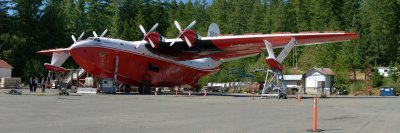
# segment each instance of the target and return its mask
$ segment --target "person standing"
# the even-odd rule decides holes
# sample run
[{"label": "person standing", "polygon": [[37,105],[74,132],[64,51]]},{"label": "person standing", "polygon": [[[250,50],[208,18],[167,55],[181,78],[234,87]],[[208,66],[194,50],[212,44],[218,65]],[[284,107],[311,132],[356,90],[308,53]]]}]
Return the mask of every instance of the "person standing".
[{"label": "person standing", "polygon": [[30,77],[29,81],[28,82],[29,87],[31,94],[33,91],[33,77]]},{"label": "person standing", "polygon": [[46,84],[45,86],[46,83],[45,78],[42,78],[41,83],[42,89],[42,93],[46,93],[45,92]]},{"label": "person standing", "polygon": [[32,80],[33,84],[32,87],[33,85],[33,92],[37,93],[36,92],[37,84],[38,82],[36,78],[34,76],[33,78],[33,82]]}]

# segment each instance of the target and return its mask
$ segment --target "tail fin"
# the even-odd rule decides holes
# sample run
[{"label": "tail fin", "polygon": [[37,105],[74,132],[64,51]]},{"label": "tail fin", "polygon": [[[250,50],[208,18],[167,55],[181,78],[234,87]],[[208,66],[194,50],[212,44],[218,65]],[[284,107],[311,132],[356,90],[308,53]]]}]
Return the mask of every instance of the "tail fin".
[{"label": "tail fin", "polygon": [[217,24],[215,23],[211,23],[208,30],[208,35],[206,36],[211,37],[215,37],[220,35],[220,30]]},{"label": "tail fin", "polygon": [[60,66],[66,61],[69,56],[69,49],[67,48],[65,49],[58,49],[44,50],[37,52],[37,53],[45,55],[52,55],[52,59],[50,64],[48,63],[46,63],[44,64],[46,69],[53,71],[61,72],[65,72],[67,70],[64,68]]}]

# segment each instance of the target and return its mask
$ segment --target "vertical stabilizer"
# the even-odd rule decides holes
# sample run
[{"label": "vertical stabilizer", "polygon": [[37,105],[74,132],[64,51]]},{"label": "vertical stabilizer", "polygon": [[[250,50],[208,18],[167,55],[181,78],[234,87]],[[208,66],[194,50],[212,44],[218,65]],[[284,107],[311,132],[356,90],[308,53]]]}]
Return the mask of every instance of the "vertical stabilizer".
[{"label": "vertical stabilizer", "polygon": [[206,36],[211,37],[215,37],[220,35],[220,30],[217,24],[215,23],[211,23],[208,30],[208,35]]},{"label": "vertical stabilizer", "polygon": [[59,67],[64,63],[69,56],[70,55],[64,52],[53,52],[51,64],[52,65]]}]

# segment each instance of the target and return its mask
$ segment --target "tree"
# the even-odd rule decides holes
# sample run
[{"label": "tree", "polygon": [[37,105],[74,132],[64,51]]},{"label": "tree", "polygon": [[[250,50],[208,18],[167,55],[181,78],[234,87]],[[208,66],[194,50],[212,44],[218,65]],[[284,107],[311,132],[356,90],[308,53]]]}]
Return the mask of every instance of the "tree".
[{"label": "tree", "polygon": [[399,24],[398,20],[399,20],[398,4],[397,2],[390,0],[377,1],[373,0],[365,0],[361,9],[361,15],[363,30],[360,32],[361,36],[362,43],[364,47],[363,53],[361,53],[362,57],[365,57],[365,60],[369,63],[377,65],[382,65],[387,66],[389,62],[394,62],[398,60],[399,38],[399,29],[398,31]]},{"label": "tree", "polygon": [[265,11],[263,9],[260,1],[255,1],[255,3],[253,3],[253,7],[247,24],[247,32],[251,32],[255,33],[258,32],[262,32],[262,28],[259,27],[262,27],[263,19],[262,19],[265,14],[264,15]]},{"label": "tree", "polygon": [[271,0],[270,2],[270,6],[268,10],[270,18],[273,21],[270,21],[271,25],[271,31],[274,32],[282,32],[289,31],[289,27],[287,25],[287,16],[286,18],[287,10],[286,5],[284,1],[282,0]]},{"label": "tree", "polygon": [[111,1],[109,0],[89,0],[87,4],[87,22],[90,24],[88,28],[89,31],[103,31],[111,26],[113,11],[111,11]]},{"label": "tree", "polygon": [[311,1],[309,0],[290,0],[288,1],[289,5],[288,13],[289,17],[288,16],[290,28],[292,32],[306,31],[310,31],[310,5]]},{"label": "tree", "polygon": [[399,77],[398,70],[398,68],[397,68],[399,65],[397,62],[395,63],[390,63],[388,73],[389,77],[392,79],[395,84],[397,84],[397,81]]},{"label": "tree", "polygon": [[381,75],[379,73],[377,69],[374,69],[372,75],[371,79],[372,81],[373,87],[378,87],[382,86],[384,77]]}]

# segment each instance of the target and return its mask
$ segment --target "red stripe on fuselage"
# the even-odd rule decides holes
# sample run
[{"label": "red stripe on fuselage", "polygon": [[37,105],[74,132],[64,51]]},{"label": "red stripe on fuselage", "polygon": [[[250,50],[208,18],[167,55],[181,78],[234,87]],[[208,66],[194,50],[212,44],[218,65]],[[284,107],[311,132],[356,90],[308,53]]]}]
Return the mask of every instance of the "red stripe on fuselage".
[{"label": "red stripe on fuselage", "polygon": [[[95,77],[104,78],[110,78],[114,77],[115,59],[117,55],[119,59],[118,68],[118,74],[117,79],[122,82],[134,85],[138,85],[138,83],[146,80],[151,82],[152,86],[171,86],[175,85],[184,84],[195,85],[198,79],[203,76],[210,74],[219,70],[219,68],[207,69],[202,70],[179,64],[175,62],[161,59],[128,51],[126,51],[110,48],[104,47],[92,46],[90,47],[81,47],[73,48],[70,52],[73,59],[83,68],[89,73],[94,75]],[[156,72],[148,70],[148,65],[152,63],[152,66],[159,67],[159,72]]]}]

